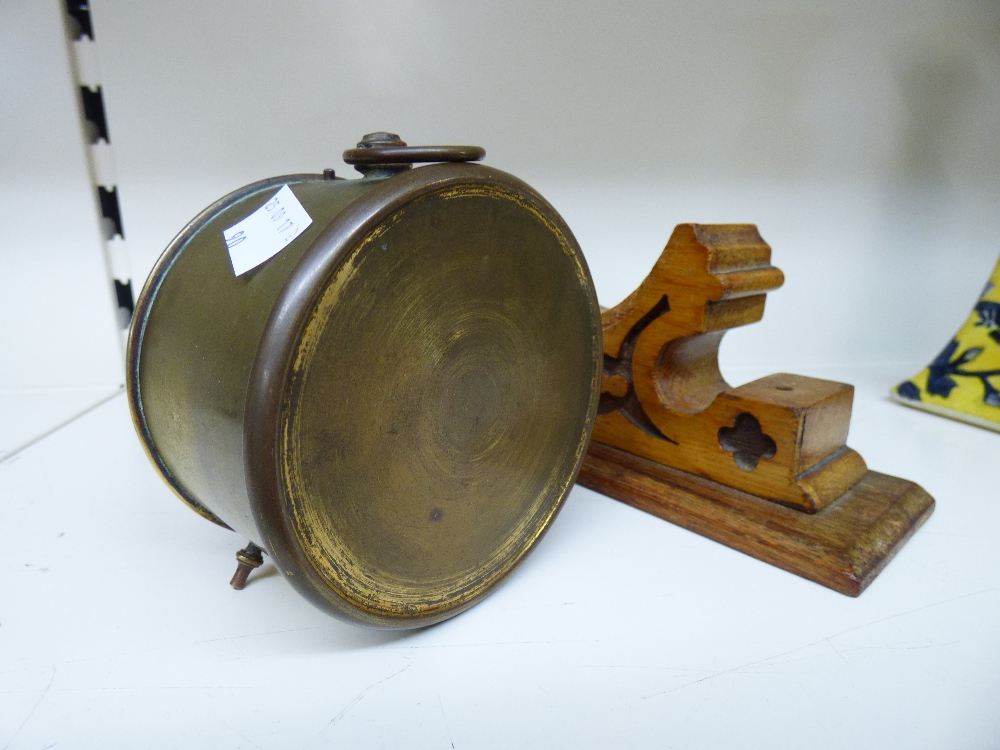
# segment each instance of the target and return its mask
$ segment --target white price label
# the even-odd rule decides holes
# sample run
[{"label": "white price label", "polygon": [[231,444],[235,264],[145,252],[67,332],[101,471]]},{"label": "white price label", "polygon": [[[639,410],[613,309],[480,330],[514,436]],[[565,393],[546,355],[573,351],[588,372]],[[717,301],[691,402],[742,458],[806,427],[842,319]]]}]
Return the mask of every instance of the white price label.
[{"label": "white price label", "polygon": [[312,223],[312,219],[286,184],[259,209],[223,232],[224,237],[235,274],[239,276],[274,256],[301,234]]}]

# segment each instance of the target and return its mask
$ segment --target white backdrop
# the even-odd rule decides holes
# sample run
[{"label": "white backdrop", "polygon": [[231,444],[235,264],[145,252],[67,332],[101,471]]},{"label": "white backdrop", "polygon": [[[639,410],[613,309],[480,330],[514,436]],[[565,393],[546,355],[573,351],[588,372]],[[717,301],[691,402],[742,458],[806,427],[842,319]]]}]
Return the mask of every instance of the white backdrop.
[{"label": "white backdrop", "polygon": [[21,388],[63,388],[77,386],[101,386],[121,382],[119,345],[115,333],[113,293],[103,259],[96,212],[96,199],[86,165],[75,91],[69,75],[69,51],[64,37],[61,2],[0,2],[0,103],[0,194],[3,198],[5,219],[0,237],[0,391]]},{"label": "white backdrop", "polygon": [[0,236],[0,459],[114,392],[123,379],[120,337],[116,326],[114,292],[103,253],[97,214],[97,202],[85,155],[77,94],[70,70],[70,53],[64,31],[63,4],[54,0],[1,0],[0,5],[0,175],[0,204],[3,208]]},{"label": "white backdrop", "polygon": [[603,305],[616,303],[642,278],[678,222],[756,222],[788,278],[784,290],[772,295],[765,323],[730,336],[723,350],[725,364],[783,367],[901,361],[900,373],[933,356],[963,319],[1000,251],[1000,128],[1000,12],[994,2],[912,2],[578,2],[415,0],[396,2],[253,1],[148,3],[125,0],[94,0],[94,19],[133,271],[141,278],[170,238],[197,211],[232,188],[264,176],[332,167],[351,175],[338,156],[365,132],[388,128],[412,143],[473,143],[487,148],[487,163],[519,175],[542,192],[565,215],[587,254]]},{"label": "white backdrop", "polygon": [[[270,175],[332,167],[351,175],[338,156],[368,130],[391,129],[412,143],[473,143],[487,147],[487,162],[533,183],[565,215],[587,254],[603,305],[616,303],[642,278],[678,222],[756,222],[788,280],[772,297],[764,323],[729,336],[723,347],[724,365],[792,368],[844,363],[900,363],[900,375],[934,355],[965,315],[1000,250],[1000,128],[1000,10],[989,2],[671,2],[381,2],[251,1],[146,3],[132,0],[94,0],[97,76],[103,88],[134,290],[172,236],[202,207],[239,185]],[[9,226],[0,246],[3,366],[0,389],[95,387],[121,382],[105,264],[101,257],[57,1],[7,0],[0,13],[5,148],[0,185],[23,221]]]}]

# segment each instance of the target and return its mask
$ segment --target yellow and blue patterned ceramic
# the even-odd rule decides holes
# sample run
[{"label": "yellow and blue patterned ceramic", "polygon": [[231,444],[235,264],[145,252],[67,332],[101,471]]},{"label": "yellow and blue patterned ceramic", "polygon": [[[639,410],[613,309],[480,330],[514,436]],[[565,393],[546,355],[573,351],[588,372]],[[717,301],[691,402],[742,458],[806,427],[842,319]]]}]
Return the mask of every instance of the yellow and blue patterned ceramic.
[{"label": "yellow and blue patterned ceramic", "polygon": [[895,387],[891,394],[894,399],[903,404],[994,430],[1000,431],[1000,262],[998,262],[981,296],[969,317],[956,335],[930,365],[915,376]]}]

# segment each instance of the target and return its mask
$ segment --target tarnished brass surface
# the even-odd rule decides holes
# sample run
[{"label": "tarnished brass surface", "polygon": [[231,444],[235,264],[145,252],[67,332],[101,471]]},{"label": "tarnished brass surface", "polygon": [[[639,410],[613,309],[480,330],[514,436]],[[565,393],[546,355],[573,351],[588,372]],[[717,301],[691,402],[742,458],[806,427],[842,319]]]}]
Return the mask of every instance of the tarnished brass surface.
[{"label": "tarnished brass surface", "polygon": [[[324,180],[320,175],[279,178],[251,186],[208,209],[168,248],[139,299],[129,350],[130,398],[137,427],[154,462],[174,488],[197,510],[262,546],[293,585],[322,609],[356,622],[375,627],[414,627],[442,620],[468,607],[495,587],[537,543],[568,494],[583,458],[596,411],[602,353],[599,309],[582,253],[557,213],[529,187],[500,171],[477,165],[439,163],[382,179]],[[251,213],[287,181],[314,221],[311,227],[274,258],[242,277],[233,277],[221,231]]]},{"label": "tarnished brass surface", "polygon": [[[344,208],[378,183],[364,180],[324,180],[321,175],[291,175],[256,182],[222,199],[194,219],[168,247],[152,272],[137,301],[128,356],[128,388],[135,424],[149,455],[172,488],[200,514],[232,528],[249,540],[258,535],[248,507],[243,473],[243,417],[249,373],[266,322],[290,272],[316,237]],[[287,182],[314,221],[298,239],[269,261],[240,277],[234,276],[221,232],[259,208],[277,189]]]}]

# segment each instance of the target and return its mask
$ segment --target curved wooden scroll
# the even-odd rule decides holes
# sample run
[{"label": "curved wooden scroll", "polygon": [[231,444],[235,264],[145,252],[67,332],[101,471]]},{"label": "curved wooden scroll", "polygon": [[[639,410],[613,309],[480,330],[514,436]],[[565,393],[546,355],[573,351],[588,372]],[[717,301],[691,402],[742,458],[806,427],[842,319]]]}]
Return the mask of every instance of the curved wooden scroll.
[{"label": "curved wooden scroll", "polygon": [[718,369],[718,348],[725,330],[761,320],[767,293],[783,284],[783,272],[770,265],[771,250],[753,225],[684,225],[677,227],[652,271],[631,296],[603,315],[605,363],[600,412],[592,439],[808,512],[815,512],[836,499],[863,477],[868,468],[861,457],[846,446],[853,396],[852,385],[779,373],[732,390]]}]

